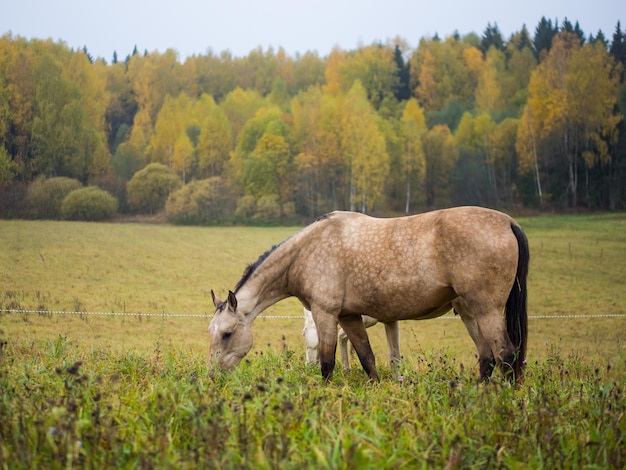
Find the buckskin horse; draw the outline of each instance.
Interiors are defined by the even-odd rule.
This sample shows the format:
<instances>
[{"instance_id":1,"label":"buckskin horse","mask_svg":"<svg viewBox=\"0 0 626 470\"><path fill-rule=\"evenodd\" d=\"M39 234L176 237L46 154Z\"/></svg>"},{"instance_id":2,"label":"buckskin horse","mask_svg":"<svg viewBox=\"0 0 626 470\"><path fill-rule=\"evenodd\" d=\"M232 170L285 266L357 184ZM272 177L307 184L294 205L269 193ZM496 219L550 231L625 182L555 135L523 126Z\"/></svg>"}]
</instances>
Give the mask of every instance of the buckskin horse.
<instances>
[{"instance_id":1,"label":"buckskin horse","mask_svg":"<svg viewBox=\"0 0 626 470\"><path fill-rule=\"evenodd\" d=\"M371 380L379 380L374 357L361 316L369 315L384 323L402 320L418 320L436 318L453 309L461 318L477 348L481 381L488 381L496 364L510 381L522 380L527 344L527 277L529 261L528 240L518 223L508 215L494 210L476 207L457 207L411 216L384 219L351 212L336 211L326 215L260 256L257 261L249 265L233 291L222 302L211 292L216 309L209 326L211 360L226 371L236 366L252 347L252 323L261 312L282 299L295 295L312 313L319 337L319 351L322 377L330 381L334 369L338 324L343 328L354 347L361 364Z\"/></svg>"}]
</instances>

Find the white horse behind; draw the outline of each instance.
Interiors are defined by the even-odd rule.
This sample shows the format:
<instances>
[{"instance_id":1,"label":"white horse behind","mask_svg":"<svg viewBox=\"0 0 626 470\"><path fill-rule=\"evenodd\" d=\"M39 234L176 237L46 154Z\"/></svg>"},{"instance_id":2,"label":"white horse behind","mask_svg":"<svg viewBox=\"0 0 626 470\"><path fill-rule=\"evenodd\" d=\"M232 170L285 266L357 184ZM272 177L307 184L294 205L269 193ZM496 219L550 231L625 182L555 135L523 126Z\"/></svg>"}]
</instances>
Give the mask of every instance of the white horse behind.
<instances>
[{"instance_id":1,"label":"white horse behind","mask_svg":"<svg viewBox=\"0 0 626 470\"><path fill-rule=\"evenodd\" d=\"M304 308L304 327L302 333L305 339L307 364L311 364L319 362L319 353L318 348L319 344L319 340L316 327L310 310ZM388 344L388 349L390 364L393 366L398 364L400 360L399 335L399 329L396 321L389 324L385 324ZM338 342L340 347L341 357L341 362L344 370L350 370L350 365L348 347L348 336L340 326L338 333ZM378 323L377 319L366 315L362 315L362 321L366 329Z\"/></svg>"}]
</instances>

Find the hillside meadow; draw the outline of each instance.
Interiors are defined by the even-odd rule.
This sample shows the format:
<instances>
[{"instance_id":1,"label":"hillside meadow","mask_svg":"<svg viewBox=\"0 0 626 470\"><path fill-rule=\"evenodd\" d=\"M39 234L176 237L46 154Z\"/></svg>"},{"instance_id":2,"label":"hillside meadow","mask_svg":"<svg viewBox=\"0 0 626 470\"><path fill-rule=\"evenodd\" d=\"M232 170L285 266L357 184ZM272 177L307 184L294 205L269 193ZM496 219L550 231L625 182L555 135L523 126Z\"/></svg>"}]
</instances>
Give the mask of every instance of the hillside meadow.
<instances>
[{"instance_id":1,"label":"hillside meadow","mask_svg":"<svg viewBox=\"0 0 626 470\"><path fill-rule=\"evenodd\" d=\"M546 216L519 219L529 238L531 250L529 285L529 350L526 382L516 388L502 382L497 372L491 385L478 385L475 349L461 322L449 315L441 319L401 324L401 347L404 360L399 371L388 368L383 326L368 330L381 372L382 382L371 385L355 360L349 373L337 369L332 384L323 384L317 367L305 365L300 304L292 299L278 303L254 323L255 346L241 366L229 374L207 369L210 288L222 296L237 282L247 264L301 227L182 227L165 225L14 221L0 221L0 465L5 468L66 467L178 468L183 467L264 468L395 468L404 465L420 468L461 468L482 467L623 468L626 464L626 356L625 352L626 316L588 318L589 315L626 314L626 214Z\"/></svg>"}]
</instances>

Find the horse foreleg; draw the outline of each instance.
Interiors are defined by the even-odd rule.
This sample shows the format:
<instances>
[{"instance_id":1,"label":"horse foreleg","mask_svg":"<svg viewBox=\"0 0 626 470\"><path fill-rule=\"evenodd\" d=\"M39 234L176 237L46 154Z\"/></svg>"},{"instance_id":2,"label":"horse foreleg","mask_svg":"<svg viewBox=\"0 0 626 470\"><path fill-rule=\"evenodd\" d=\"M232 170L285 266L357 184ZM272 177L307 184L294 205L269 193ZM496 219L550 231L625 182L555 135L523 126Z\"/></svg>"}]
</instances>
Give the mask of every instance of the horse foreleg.
<instances>
[{"instance_id":1,"label":"horse foreleg","mask_svg":"<svg viewBox=\"0 0 626 470\"><path fill-rule=\"evenodd\" d=\"M338 340L340 351L341 362L344 370L350 370L349 356L348 349L348 337L343 329L344 328L340 328L338 334Z\"/></svg>"},{"instance_id":2,"label":"horse foreleg","mask_svg":"<svg viewBox=\"0 0 626 470\"><path fill-rule=\"evenodd\" d=\"M337 341L337 319L331 315L324 314L314 317L316 325L319 344L319 355L322 377L327 381L331 380L335 365L335 360Z\"/></svg>"},{"instance_id":3,"label":"horse foreleg","mask_svg":"<svg viewBox=\"0 0 626 470\"><path fill-rule=\"evenodd\" d=\"M400 350L399 325L397 321L385 323L385 330L387 341L389 358L390 364L392 368L398 367L401 359Z\"/></svg>"},{"instance_id":4,"label":"horse foreleg","mask_svg":"<svg viewBox=\"0 0 626 470\"><path fill-rule=\"evenodd\" d=\"M356 351L360 361L365 371L371 380L379 381L379 376L375 364L375 359L363 321L359 315L349 315L351 316L340 317L339 321L348 338L353 345Z\"/></svg>"}]
</instances>

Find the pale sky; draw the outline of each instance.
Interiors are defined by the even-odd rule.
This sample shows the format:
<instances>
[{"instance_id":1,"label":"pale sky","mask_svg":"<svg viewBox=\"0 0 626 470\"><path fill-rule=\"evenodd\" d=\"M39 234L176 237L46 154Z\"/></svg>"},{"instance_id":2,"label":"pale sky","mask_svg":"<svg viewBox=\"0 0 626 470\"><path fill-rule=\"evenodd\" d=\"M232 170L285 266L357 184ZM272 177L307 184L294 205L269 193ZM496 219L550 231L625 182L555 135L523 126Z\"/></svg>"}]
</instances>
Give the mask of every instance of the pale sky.
<instances>
[{"instance_id":1,"label":"pale sky","mask_svg":"<svg viewBox=\"0 0 626 470\"><path fill-rule=\"evenodd\" d=\"M542 16L560 23L565 17L574 24L577 20L587 37L601 29L607 38L611 39L619 19L623 31L626 27L626 0L528 0L511 2L504 0L433 0L423 1L377 0L311 0L304 2L293 0L175 0L112 0L95 2L88 0L6 0L0 10L0 36L8 33L27 38L62 40L71 48L80 49L85 45L92 56L110 61L116 50L120 61L137 46L140 53L176 49L182 62L187 56L205 54L209 49L218 54L226 49L239 58L260 46L262 50L284 48L289 56L314 50L323 58L336 46L348 50L378 42L385 42L398 36L406 40L411 48L416 48L421 38L437 34L443 38L457 31L462 36L473 31L481 37L488 23L497 24L505 40L525 24L532 36Z\"/></svg>"}]
</instances>

